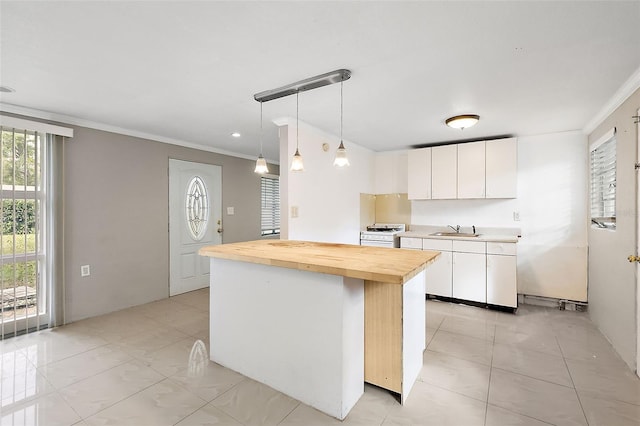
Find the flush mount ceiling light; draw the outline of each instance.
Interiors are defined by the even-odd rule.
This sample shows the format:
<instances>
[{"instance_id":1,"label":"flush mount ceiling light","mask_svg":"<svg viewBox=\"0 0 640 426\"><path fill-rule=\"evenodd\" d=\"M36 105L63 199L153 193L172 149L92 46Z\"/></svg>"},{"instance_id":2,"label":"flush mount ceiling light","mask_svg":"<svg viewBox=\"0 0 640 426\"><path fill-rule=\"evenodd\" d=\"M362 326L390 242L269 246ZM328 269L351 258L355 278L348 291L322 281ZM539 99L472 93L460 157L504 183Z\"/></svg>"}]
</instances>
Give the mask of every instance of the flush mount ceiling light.
<instances>
[{"instance_id":1,"label":"flush mount ceiling light","mask_svg":"<svg viewBox=\"0 0 640 426\"><path fill-rule=\"evenodd\" d=\"M242 135L240 133L236 132L232 133L231 136L235 138L238 138Z\"/></svg>"},{"instance_id":2,"label":"flush mount ceiling light","mask_svg":"<svg viewBox=\"0 0 640 426\"><path fill-rule=\"evenodd\" d=\"M263 147L262 143L263 129L263 106L261 101L260 104L260 154L256 162L256 166L254 171L255 173L264 174L269 172L266 161L263 156Z\"/></svg>"},{"instance_id":3,"label":"flush mount ceiling light","mask_svg":"<svg viewBox=\"0 0 640 426\"><path fill-rule=\"evenodd\" d=\"M350 70L344 69L340 69L312 77L275 89L260 92L254 95L254 99L259 102L265 102L295 94L296 94L296 151L293 158L291 168L292 171L303 171L304 169L302 161L302 157L299 152L299 138L298 123L299 119L298 115L299 109L299 93L305 91L348 80L351 76ZM346 159L346 164L341 165L348 165L348 161L346 158L346 151L341 140L334 165L340 156L340 164ZM341 92L341 137L342 135L342 90Z\"/></svg>"},{"instance_id":4,"label":"flush mount ceiling light","mask_svg":"<svg viewBox=\"0 0 640 426\"><path fill-rule=\"evenodd\" d=\"M478 115L467 114L465 115L460 115L448 118L445 122L447 126L458 129L463 129L474 126L478 122L480 118Z\"/></svg>"}]
</instances>

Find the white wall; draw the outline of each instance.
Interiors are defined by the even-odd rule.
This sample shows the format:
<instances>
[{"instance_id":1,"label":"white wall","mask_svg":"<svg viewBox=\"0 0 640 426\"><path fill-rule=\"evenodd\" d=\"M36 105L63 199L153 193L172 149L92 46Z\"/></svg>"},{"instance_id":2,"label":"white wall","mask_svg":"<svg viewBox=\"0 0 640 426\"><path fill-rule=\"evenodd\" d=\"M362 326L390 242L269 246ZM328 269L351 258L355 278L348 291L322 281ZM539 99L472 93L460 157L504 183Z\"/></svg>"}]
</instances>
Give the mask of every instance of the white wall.
<instances>
[{"instance_id":1,"label":"white wall","mask_svg":"<svg viewBox=\"0 0 640 426\"><path fill-rule=\"evenodd\" d=\"M522 237L518 244L518 293L582 301L587 301L587 161L586 136L578 131L518 137L518 198L509 200L450 200L412 201L412 225L454 225L486 227L519 227L522 231ZM521 221L514 221L513 212L519 212Z\"/></svg>"},{"instance_id":2,"label":"white wall","mask_svg":"<svg viewBox=\"0 0 640 426\"><path fill-rule=\"evenodd\" d=\"M374 152L352 143L344 141L350 163L349 167L339 168L332 166L335 154L340 140L300 121L299 149L304 161L305 172L290 172L290 164L296 148L296 129L294 120L292 123L282 123L280 131L281 195L281 205L282 239L303 240L355 244L359 244L360 220L360 193L373 193L374 185ZM291 218L291 206L298 207L298 218ZM322 148L323 143L328 143L331 147L325 153Z\"/></svg>"}]
</instances>

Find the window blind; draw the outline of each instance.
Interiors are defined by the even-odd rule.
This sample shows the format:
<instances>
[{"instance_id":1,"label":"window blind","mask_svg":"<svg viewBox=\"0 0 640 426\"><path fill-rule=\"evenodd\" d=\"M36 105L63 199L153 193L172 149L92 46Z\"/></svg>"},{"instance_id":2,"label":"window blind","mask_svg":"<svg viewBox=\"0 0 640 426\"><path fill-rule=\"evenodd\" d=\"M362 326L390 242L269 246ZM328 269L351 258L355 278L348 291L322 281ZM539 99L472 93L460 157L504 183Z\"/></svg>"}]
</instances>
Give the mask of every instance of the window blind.
<instances>
[{"instance_id":1,"label":"window blind","mask_svg":"<svg viewBox=\"0 0 640 426\"><path fill-rule=\"evenodd\" d=\"M591 149L590 156L591 174L590 179L591 223L599 227L606 228L615 229L616 225L616 143L615 132L609 138L602 143Z\"/></svg>"},{"instance_id":2,"label":"window blind","mask_svg":"<svg viewBox=\"0 0 640 426\"><path fill-rule=\"evenodd\" d=\"M280 205L279 182L279 178L275 177L261 177L261 235L263 236L280 234Z\"/></svg>"}]
</instances>

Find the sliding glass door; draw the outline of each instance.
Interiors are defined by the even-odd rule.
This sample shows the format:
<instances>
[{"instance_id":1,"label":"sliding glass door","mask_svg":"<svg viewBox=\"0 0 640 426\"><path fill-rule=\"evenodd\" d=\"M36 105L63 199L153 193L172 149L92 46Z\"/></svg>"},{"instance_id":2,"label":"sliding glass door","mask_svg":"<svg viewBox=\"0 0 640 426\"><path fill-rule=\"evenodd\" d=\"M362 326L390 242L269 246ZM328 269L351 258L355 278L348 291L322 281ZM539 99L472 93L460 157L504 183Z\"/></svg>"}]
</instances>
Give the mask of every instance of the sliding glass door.
<instances>
[{"instance_id":1,"label":"sliding glass door","mask_svg":"<svg viewBox=\"0 0 640 426\"><path fill-rule=\"evenodd\" d=\"M47 277L47 203L46 142L47 134L5 127L0 127L2 138L0 169L1 188L0 195L0 250L1 254L0 273L0 339L45 327L49 321L49 312Z\"/></svg>"}]
</instances>

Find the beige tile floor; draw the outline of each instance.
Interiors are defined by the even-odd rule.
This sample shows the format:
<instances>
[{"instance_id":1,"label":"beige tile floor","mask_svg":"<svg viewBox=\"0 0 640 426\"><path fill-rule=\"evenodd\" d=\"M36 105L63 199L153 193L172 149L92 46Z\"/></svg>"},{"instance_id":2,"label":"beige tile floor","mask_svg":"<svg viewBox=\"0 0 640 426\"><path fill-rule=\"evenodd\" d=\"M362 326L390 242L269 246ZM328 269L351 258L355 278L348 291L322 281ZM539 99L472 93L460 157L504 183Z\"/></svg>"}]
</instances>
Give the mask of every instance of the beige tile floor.
<instances>
[{"instance_id":1,"label":"beige tile floor","mask_svg":"<svg viewBox=\"0 0 640 426\"><path fill-rule=\"evenodd\" d=\"M208 340L208 290L202 290L76 323L0 342L1 370L0 425L190 425L337 425L341 423L279 392L211 362L195 375L187 368L190 351L196 339ZM556 425L593 425L614 426L640 425L640 381L621 360L585 314L553 310L525 305L514 315L444 302L428 301L426 328L428 346L424 356L424 367L405 405L401 407L387 391L367 385L363 396L343 423L362 425L453 425L457 426Z\"/></svg>"}]
</instances>

